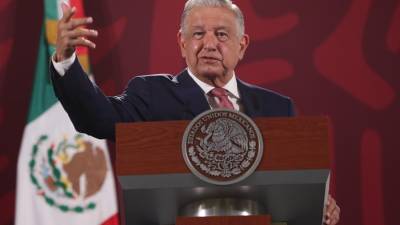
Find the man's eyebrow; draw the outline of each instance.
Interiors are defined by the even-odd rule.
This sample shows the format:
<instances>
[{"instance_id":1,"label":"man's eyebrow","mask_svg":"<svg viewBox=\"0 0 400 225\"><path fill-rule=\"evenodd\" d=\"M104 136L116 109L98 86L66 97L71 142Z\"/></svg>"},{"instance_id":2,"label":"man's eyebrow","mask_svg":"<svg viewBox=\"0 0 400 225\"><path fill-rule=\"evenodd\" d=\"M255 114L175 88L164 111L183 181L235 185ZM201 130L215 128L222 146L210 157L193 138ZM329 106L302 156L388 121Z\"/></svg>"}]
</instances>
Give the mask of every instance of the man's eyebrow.
<instances>
[{"instance_id":1,"label":"man's eyebrow","mask_svg":"<svg viewBox=\"0 0 400 225\"><path fill-rule=\"evenodd\" d=\"M213 29L215 30L224 30L229 31L230 29L228 27L224 26L218 26ZM193 29L204 29L204 26L200 25L194 25L190 27Z\"/></svg>"},{"instance_id":2,"label":"man's eyebrow","mask_svg":"<svg viewBox=\"0 0 400 225\"><path fill-rule=\"evenodd\" d=\"M219 26L214 29L218 30L229 30L229 28L225 26Z\"/></svg>"}]
</instances>

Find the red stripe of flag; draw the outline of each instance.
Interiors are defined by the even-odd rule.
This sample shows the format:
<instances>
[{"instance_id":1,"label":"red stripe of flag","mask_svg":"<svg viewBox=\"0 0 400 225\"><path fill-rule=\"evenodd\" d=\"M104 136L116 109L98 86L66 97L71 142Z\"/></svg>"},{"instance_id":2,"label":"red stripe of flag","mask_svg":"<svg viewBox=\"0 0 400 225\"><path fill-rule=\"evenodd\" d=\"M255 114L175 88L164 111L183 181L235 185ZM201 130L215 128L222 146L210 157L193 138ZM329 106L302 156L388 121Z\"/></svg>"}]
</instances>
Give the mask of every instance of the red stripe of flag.
<instances>
[{"instance_id":1,"label":"red stripe of flag","mask_svg":"<svg viewBox=\"0 0 400 225\"><path fill-rule=\"evenodd\" d=\"M82 1L80 0L70 0L70 5L76 7L76 12L74 16L76 18L81 18L86 16L85 13ZM77 50L77 54L80 55L87 55L88 53L88 48L86 47L78 47Z\"/></svg>"}]
</instances>

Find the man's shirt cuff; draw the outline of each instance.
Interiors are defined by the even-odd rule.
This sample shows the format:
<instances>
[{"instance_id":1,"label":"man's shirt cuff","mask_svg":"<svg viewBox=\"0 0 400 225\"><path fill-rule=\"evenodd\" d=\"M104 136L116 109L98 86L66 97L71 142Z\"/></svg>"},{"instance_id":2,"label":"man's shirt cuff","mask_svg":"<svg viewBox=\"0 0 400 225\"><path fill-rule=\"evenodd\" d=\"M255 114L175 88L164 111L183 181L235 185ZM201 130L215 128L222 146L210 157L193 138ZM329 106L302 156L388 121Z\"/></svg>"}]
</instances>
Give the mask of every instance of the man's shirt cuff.
<instances>
[{"instance_id":1,"label":"man's shirt cuff","mask_svg":"<svg viewBox=\"0 0 400 225\"><path fill-rule=\"evenodd\" d=\"M71 67L74 62L76 58L76 53L72 53L74 54L70 57L64 60L59 62L55 62L54 57L55 57L55 53L51 58L51 60L55 69L58 73L60 76L64 76L67 70Z\"/></svg>"}]
</instances>

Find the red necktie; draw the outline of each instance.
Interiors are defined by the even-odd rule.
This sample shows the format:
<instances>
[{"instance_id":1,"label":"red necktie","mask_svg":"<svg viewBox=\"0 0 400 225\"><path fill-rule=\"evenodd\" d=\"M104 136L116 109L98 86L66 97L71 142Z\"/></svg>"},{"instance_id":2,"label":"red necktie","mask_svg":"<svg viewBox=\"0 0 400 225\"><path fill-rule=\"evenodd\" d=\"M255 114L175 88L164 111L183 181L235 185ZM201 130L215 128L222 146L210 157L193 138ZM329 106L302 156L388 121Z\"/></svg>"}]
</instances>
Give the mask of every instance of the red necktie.
<instances>
[{"instance_id":1,"label":"red necktie","mask_svg":"<svg viewBox=\"0 0 400 225\"><path fill-rule=\"evenodd\" d=\"M225 108L234 110L234 107L232 103L229 99L226 90L222 88L215 88L210 91L211 95L215 97L219 100L217 104L218 108Z\"/></svg>"}]
</instances>

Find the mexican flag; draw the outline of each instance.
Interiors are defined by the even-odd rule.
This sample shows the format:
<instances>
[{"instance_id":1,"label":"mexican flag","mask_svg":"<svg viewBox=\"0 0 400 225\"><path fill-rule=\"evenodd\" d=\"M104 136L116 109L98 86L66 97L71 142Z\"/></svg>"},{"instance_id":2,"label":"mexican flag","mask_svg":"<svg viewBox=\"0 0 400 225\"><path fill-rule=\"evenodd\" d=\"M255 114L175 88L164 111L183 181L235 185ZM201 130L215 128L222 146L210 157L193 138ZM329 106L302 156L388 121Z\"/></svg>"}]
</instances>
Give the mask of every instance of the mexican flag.
<instances>
[{"instance_id":1,"label":"mexican flag","mask_svg":"<svg viewBox=\"0 0 400 225\"><path fill-rule=\"evenodd\" d=\"M118 213L116 193L112 168L105 141L96 139L90 136L77 133L64 110L54 95L48 71L49 58L54 52L54 47L56 40L56 26L61 14L61 0L45 0L45 20L41 35L31 103L28 117L28 121L24 131L18 162L17 181L16 214L15 225L61 225L80 224L91 225L97 224L114 225L118 224ZM77 51L79 60L85 69L89 70L88 50L80 47ZM84 17L82 4L79 0L75 0L70 3L77 8L77 17Z\"/></svg>"}]
</instances>

